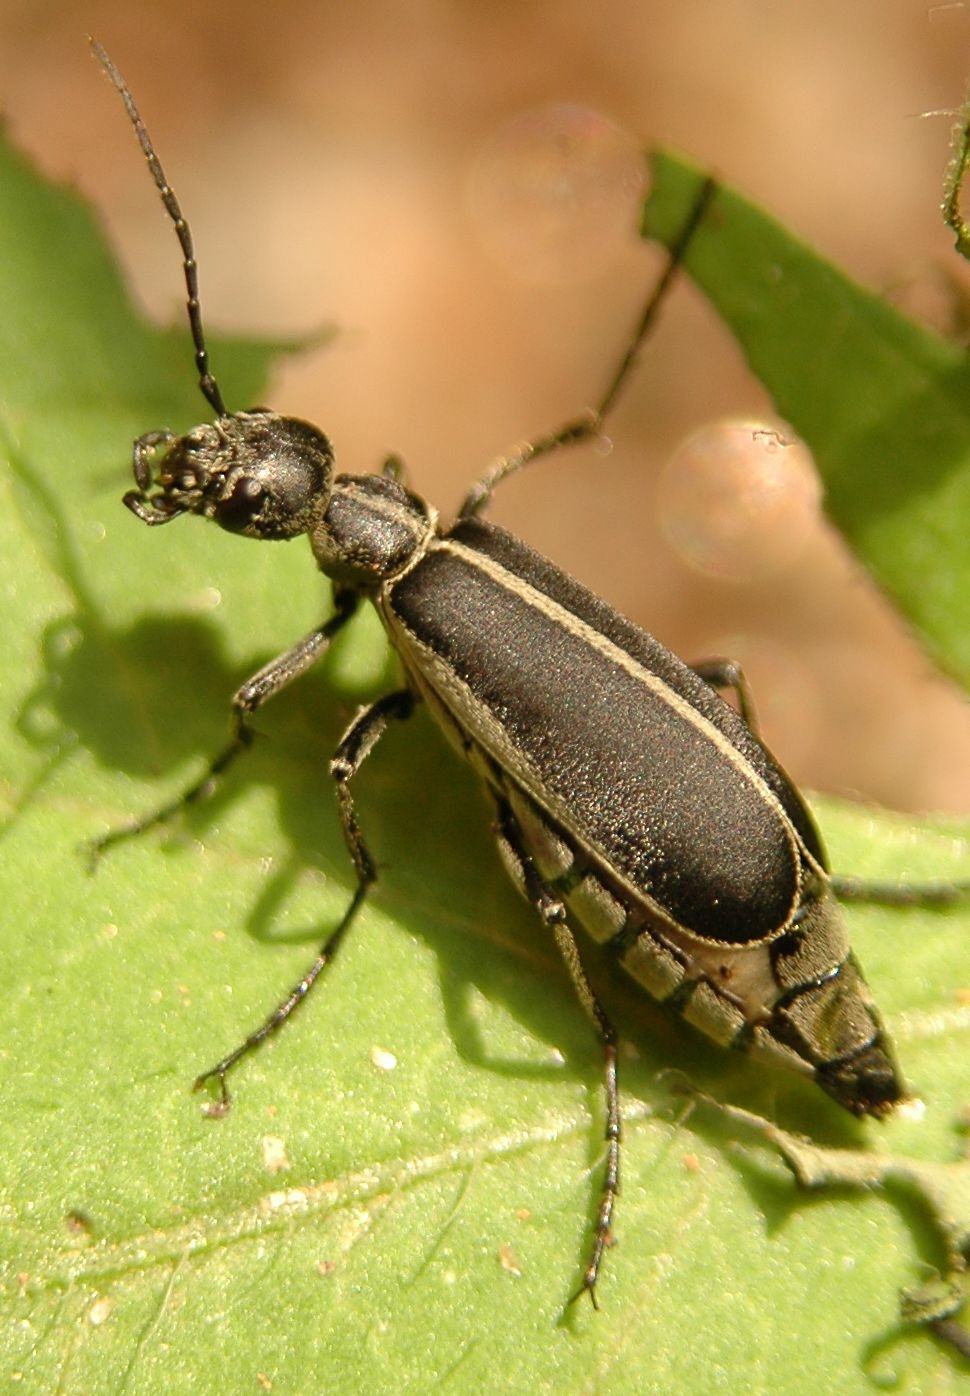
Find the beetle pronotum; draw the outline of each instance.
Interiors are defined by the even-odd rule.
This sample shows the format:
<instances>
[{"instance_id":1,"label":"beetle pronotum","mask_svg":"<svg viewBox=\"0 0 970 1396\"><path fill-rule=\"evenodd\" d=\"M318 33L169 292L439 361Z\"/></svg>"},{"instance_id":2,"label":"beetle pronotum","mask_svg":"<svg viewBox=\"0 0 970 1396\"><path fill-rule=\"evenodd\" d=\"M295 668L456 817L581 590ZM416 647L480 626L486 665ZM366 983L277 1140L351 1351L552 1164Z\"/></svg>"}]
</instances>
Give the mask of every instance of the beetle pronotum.
<instances>
[{"instance_id":1,"label":"beetle pronotum","mask_svg":"<svg viewBox=\"0 0 970 1396\"><path fill-rule=\"evenodd\" d=\"M199 386L217 418L182 435L155 430L135 441L128 508L150 526L193 512L247 537L278 540L307 534L317 563L334 584L334 615L243 683L233 699L231 741L180 800L96 841L94 853L164 820L207 793L252 740L249 719L261 705L318 660L363 598L373 602L404 668L405 685L356 713L331 761L342 828L358 881L347 911L292 992L244 1042L195 1081L219 1083L218 1114L229 1108L228 1071L282 1024L331 962L376 875L355 811L351 781L390 722L408 718L419 698L478 772L494 805L498 845L509 871L553 936L603 1050L607 1152L598 1214L581 1287L593 1298L618 1190L620 1129L615 1032L587 979L571 922L578 922L640 985L718 1043L809 1076L853 1115L887 1116L905 1097L893 1052L850 946L818 832L797 790L750 729L740 673L724 662L691 668L511 534L479 518L498 482L544 454L597 435L624 384L695 228L718 195L706 183L597 408L499 458L469 491L452 526L441 527L435 509L404 486L390 463L381 474L335 476L331 443L317 427L264 409L230 413L209 368L190 231L124 80L98 44L94 51L119 92L181 244ZM731 686L741 699L739 713L715 691Z\"/></svg>"}]
</instances>

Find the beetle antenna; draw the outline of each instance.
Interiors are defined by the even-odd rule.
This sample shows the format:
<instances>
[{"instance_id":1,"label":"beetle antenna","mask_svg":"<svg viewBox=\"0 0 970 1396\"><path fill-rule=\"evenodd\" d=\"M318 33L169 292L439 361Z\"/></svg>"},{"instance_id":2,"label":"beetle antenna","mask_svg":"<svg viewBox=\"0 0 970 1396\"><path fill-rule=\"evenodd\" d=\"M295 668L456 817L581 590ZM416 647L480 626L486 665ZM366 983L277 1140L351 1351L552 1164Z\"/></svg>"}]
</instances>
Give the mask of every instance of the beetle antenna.
<instances>
[{"instance_id":1,"label":"beetle antenna","mask_svg":"<svg viewBox=\"0 0 970 1396\"><path fill-rule=\"evenodd\" d=\"M173 224L182 250L184 275L187 292L187 310L195 352L195 360L199 374L199 386L205 398L221 418L229 416L216 380L210 371L199 298L198 271L190 229L174 191L169 184L146 127L126 82L102 45L93 38L89 38L95 56L120 95L165 208Z\"/></svg>"}]
</instances>

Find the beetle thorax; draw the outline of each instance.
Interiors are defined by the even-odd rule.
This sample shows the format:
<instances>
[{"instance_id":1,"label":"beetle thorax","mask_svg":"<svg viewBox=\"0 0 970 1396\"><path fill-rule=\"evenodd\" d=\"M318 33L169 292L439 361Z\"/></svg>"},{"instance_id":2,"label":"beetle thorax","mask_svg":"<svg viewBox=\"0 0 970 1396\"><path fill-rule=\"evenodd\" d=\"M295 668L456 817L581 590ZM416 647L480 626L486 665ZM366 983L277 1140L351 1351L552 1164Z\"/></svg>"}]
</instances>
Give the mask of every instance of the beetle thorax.
<instances>
[{"instance_id":1,"label":"beetle thorax","mask_svg":"<svg viewBox=\"0 0 970 1396\"><path fill-rule=\"evenodd\" d=\"M321 570L335 581L356 588L372 591L385 582L401 576L423 553L436 530L437 514L427 503L388 475L339 476L335 481L327 509L320 523L311 533L312 548Z\"/></svg>"}]
</instances>

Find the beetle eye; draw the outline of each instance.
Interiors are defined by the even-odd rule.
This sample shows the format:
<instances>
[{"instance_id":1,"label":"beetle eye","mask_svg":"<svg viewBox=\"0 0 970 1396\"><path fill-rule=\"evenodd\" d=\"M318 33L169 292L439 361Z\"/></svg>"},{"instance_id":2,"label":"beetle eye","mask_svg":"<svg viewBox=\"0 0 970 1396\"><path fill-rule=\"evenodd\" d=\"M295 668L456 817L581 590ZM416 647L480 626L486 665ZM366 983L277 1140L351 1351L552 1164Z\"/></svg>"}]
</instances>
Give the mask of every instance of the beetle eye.
<instances>
[{"instance_id":1,"label":"beetle eye","mask_svg":"<svg viewBox=\"0 0 970 1396\"><path fill-rule=\"evenodd\" d=\"M266 491L257 479L250 476L242 476L236 482L227 496L218 502L214 517L223 528L231 532L244 532L257 521L262 511L266 496Z\"/></svg>"}]
</instances>

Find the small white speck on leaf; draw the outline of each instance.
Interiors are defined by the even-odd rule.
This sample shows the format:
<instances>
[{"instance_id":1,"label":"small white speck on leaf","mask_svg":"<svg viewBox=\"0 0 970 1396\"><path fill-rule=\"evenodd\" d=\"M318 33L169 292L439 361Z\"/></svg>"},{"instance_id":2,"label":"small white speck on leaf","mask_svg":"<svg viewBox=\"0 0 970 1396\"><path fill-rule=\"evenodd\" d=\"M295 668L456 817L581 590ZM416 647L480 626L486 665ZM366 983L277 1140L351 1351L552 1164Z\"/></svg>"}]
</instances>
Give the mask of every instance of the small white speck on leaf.
<instances>
[{"instance_id":1,"label":"small white speck on leaf","mask_svg":"<svg viewBox=\"0 0 970 1396\"><path fill-rule=\"evenodd\" d=\"M290 1165L286 1150L285 1141L278 1136L267 1134L262 1137L261 1143L263 1164L267 1171L274 1174L287 1169Z\"/></svg>"},{"instance_id":2,"label":"small white speck on leaf","mask_svg":"<svg viewBox=\"0 0 970 1396\"><path fill-rule=\"evenodd\" d=\"M381 1071L391 1071L397 1066L398 1060L395 1054L382 1046L376 1044L371 1047L370 1056L372 1064Z\"/></svg>"}]
</instances>

